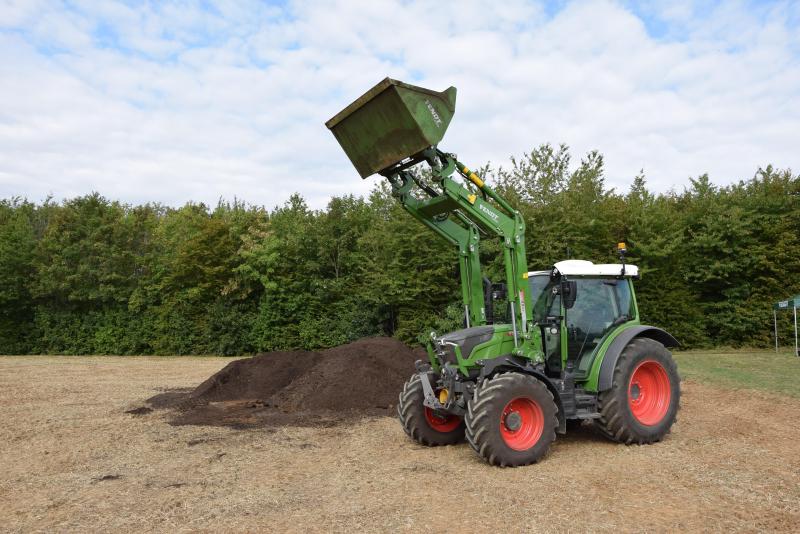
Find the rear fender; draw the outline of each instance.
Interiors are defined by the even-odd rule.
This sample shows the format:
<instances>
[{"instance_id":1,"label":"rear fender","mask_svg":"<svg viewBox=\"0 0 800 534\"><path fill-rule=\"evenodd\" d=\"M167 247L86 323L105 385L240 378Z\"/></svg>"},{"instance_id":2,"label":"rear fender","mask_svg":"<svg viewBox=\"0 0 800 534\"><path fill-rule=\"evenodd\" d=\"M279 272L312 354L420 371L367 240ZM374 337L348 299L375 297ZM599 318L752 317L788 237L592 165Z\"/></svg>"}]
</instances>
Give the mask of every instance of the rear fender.
<instances>
[{"instance_id":1,"label":"rear fender","mask_svg":"<svg viewBox=\"0 0 800 534\"><path fill-rule=\"evenodd\" d=\"M679 347L679 342L670 334L664 330L656 327L644 325L635 325L621 331L612 341L604 353L596 376L591 376L587 385L587 389L591 390L590 385L596 382L596 392L606 391L612 387L613 376L617 361L625 348L633 339L642 337L652 339L662 344L668 348Z\"/></svg>"}]
</instances>

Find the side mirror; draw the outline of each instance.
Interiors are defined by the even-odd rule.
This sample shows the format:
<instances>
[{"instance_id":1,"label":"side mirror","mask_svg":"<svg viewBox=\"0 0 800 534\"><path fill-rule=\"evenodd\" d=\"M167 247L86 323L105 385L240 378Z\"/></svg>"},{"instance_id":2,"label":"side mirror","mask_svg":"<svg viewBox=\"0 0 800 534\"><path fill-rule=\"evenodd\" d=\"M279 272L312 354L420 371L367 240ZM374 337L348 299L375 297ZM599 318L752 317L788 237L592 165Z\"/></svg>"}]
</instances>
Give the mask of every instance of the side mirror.
<instances>
[{"instance_id":1,"label":"side mirror","mask_svg":"<svg viewBox=\"0 0 800 534\"><path fill-rule=\"evenodd\" d=\"M507 298L507 287L505 283L494 283L491 287L491 294L493 300L499 300Z\"/></svg>"},{"instance_id":2,"label":"side mirror","mask_svg":"<svg viewBox=\"0 0 800 534\"><path fill-rule=\"evenodd\" d=\"M567 281L563 281L561 285L562 301L565 309L571 309L574 305L576 300L577 294L577 282L573 280L569 280Z\"/></svg>"}]
</instances>

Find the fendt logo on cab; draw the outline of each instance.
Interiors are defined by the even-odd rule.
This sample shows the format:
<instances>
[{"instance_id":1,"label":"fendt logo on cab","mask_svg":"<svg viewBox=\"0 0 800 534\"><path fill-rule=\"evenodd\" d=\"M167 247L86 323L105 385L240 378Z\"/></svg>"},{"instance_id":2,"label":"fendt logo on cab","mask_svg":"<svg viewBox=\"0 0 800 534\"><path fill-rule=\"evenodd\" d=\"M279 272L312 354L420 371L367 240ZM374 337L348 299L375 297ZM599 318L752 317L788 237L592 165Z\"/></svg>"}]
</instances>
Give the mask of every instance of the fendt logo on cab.
<instances>
[{"instance_id":1,"label":"fendt logo on cab","mask_svg":"<svg viewBox=\"0 0 800 534\"><path fill-rule=\"evenodd\" d=\"M494 212L483 204L481 204L477 207L482 211L490 217L496 222L498 222L498 214Z\"/></svg>"}]
</instances>

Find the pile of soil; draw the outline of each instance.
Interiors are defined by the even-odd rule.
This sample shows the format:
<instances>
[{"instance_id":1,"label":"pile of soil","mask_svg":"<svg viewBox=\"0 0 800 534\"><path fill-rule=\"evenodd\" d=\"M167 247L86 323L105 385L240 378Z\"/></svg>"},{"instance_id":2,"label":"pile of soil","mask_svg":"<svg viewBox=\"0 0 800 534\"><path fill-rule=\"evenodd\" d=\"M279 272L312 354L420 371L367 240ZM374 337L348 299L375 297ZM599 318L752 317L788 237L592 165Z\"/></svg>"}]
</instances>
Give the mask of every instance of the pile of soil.
<instances>
[{"instance_id":1,"label":"pile of soil","mask_svg":"<svg viewBox=\"0 0 800 534\"><path fill-rule=\"evenodd\" d=\"M296 351L264 353L251 358L233 361L193 390L167 392L148 399L148 405L158 408L170 407L179 409L172 424L198 424L242 427L285 425L316 426L334 424L344 419L375 415L389 415L394 411L400 390L414 370L414 361L426 357L421 349L413 350L393 338L374 337L361 339L352 343L317 352Z\"/></svg>"}]
</instances>

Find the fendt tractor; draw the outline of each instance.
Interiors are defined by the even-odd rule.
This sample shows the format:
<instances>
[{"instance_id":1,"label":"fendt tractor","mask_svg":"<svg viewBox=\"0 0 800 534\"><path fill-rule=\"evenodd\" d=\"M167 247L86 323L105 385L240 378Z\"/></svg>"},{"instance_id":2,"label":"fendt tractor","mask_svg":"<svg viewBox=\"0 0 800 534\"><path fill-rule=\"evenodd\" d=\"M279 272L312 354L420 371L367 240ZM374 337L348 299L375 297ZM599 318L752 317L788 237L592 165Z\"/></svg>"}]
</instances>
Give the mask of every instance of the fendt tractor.
<instances>
[{"instance_id":1,"label":"fendt tractor","mask_svg":"<svg viewBox=\"0 0 800 534\"><path fill-rule=\"evenodd\" d=\"M416 370L399 394L398 417L407 435L427 446L454 444L465 439L478 454L492 465L519 466L536 462L546 454L557 433L565 434L568 426L588 420L608 438L626 444L648 444L661 440L673 425L679 405L680 387L676 366L668 349L678 345L677 339L662 329L641 324L632 281L638 278L638 267L624 263L625 244L619 242L620 264L596 264L582 260L562 260L547 270L528 272L525 245L525 223L520 213L453 155L437 148L455 112L456 88L437 92L387 78L365 93L326 123L363 179L377 173L389 180L394 195L407 212L458 250L465 328L442 335L431 333L427 346L428 362L417 361ZM482 275L478 248L482 238L498 238L502 244L506 282L493 284ZM493 311L504 304L507 318L500 324Z\"/></svg>"}]
</instances>

